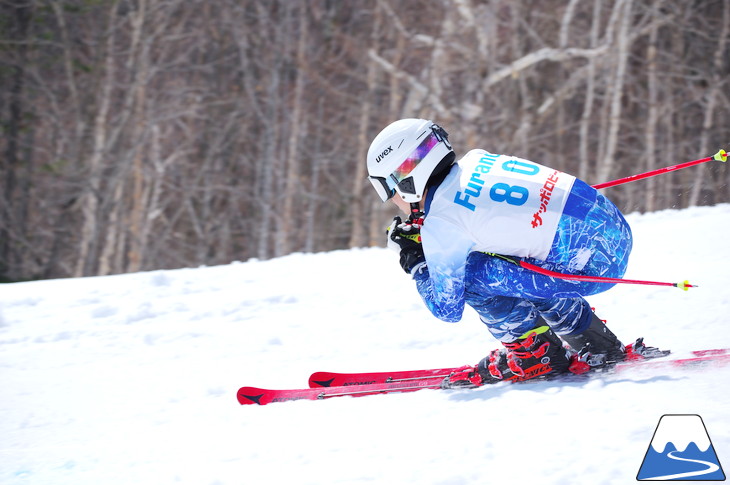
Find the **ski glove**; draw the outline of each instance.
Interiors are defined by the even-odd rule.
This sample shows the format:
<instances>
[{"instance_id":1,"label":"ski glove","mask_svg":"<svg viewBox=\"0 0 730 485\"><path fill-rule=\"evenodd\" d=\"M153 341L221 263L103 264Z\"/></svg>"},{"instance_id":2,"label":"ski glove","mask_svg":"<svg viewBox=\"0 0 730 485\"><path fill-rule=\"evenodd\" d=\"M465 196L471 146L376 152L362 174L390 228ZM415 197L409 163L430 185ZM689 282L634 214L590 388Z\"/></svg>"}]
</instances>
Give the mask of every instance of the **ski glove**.
<instances>
[{"instance_id":1,"label":"ski glove","mask_svg":"<svg viewBox=\"0 0 730 485\"><path fill-rule=\"evenodd\" d=\"M386 246L400 253L400 265L406 273L411 274L416 269L426 262L421 242L420 228L420 224L408 222L403 222L400 217L396 216L387 230L388 241Z\"/></svg>"}]
</instances>

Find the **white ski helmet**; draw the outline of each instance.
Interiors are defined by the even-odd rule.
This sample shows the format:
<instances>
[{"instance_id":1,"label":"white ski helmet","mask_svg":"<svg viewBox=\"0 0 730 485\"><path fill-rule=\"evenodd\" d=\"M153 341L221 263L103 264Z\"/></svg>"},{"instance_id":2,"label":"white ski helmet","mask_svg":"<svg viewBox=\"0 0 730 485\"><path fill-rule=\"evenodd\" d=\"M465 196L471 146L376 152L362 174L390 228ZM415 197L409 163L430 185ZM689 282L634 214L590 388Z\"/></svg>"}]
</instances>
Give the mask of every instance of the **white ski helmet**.
<instances>
[{"instance_id":1,"label":"white ski helmet","mask_svg":"<svg viewBox=\"0 0 730 485\"><path fill-rule=\"evenodd\" d=\"M367 167L370 181L381 199L386 202L397 192L405 202L416 203L421 200L428 182L432 175L441 173L453 163L455 156L445 130L430 120L418 119L403 119L390 124L377 135L370 146L367 155Z\"/></svg>"}]
</instances>

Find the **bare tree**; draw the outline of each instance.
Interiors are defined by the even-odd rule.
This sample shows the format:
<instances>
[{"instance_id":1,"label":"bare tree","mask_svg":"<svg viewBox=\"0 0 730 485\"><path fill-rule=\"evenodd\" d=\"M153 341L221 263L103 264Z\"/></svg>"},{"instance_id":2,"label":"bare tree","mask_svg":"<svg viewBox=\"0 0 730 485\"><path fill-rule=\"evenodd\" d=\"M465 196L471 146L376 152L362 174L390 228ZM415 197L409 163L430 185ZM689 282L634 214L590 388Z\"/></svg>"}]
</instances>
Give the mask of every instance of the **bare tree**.
<instances>
[{"instance_id":1,"label":"bare tree","mask_svg":"<svg viewBox=\"0 0 730 485\"><path fill-rule=\"evenodd\" d=\"M707 154L725 144L730 108L727 92L730 7L726 0L548 0L537 2L514 0L359 1L355 2L259 0L111 0L107 2L77 2L70 0L9 0L0 4L0 126L0 279L79 276L229 262L233 260L383 243L383 229L396 210L376 198L365 179L365 153L372 138L387 124L402 117L428 117L445 125L459 154L476 147L528 157L575 173L591 184ZM610 189L607 194L626 212L728 201L730 194L730 169L722 164L709 165Z\"/></svg>"},{"instance_id":2,"label":"bare tree","mask_svg":"<svg viewBox=\"0 0 730 485\"><path fill-rule=\"evenodd\" d=\"M718 30L716 46L713 56L711 71L708 75L708 88L706 92L706 100L701 132L699 153L704 154L708 153L711 129L714 124L715 113L723 87L727 84L726 77L722 77L725 61L727 55L728 37L730 37L730 5L726 2L722 2L721 24ZM698 205L701 191L705 184L703 171L699 171L693 181L688 204L692 206Z\"/></svg>"}]
</instances>

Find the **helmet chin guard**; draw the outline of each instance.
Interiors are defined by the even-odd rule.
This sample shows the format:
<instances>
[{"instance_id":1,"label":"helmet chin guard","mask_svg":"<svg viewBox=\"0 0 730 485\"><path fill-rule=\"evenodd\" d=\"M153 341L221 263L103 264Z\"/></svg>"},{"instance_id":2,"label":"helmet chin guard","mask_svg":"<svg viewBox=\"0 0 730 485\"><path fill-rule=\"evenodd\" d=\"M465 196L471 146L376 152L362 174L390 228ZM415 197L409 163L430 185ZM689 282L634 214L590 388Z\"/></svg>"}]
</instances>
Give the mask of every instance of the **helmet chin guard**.
<instances>
[{"instance_id":1,"label":"helmet chin guard","mask_svg":"<svg viewBox=\"0 0 730 485\"><path fill-rule=\"evenodd\" d=\"M387 201L397 192L405 202L413 204L421 201L428 181L437 169L442 169L440 162L446 157L454 153L448 141L448 135L441 127L429 120L419 119L403 119L390 124L378 134L371 144L367 156L367 164L369 179L382 201Z\"/></svg>"}]
</instances>

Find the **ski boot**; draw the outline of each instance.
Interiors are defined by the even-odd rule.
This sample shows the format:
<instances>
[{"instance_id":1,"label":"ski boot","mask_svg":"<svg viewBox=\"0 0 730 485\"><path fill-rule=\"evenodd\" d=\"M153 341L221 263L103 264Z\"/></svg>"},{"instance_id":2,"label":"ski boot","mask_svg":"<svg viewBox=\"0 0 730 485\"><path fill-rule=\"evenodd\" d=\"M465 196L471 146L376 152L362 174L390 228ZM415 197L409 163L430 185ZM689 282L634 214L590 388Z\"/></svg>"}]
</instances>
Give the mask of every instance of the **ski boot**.
<instances>
[{"instance_id":1,"label":"ski boot","mask_svg":"<svg viewBox=\"0 0 730 485\"><path fill-rule=\"evenodd\" d=\"M564 348L561 340L544 321L540 321L541 325L531 330L513 342L503 343L505 348L494 350L474 367L468 367L460 370L445 378L442 387L447 388L474 387L501 381L523 381L536 378L547 378L551 376L567 372L571 364L568 350Z\"/></svg>"},{"instance_id":2,"label":"ski boot","mask_svg":"<svg viewBox=\"0 0 730 485\"><path fill-rule=\"evenodd\" d=\"M597 317L594 312L589 329L578 335L562 335L563 340L570 345L576 353L572 357L571 372L578 373L583 373L593 369L612 366L619 362L626 360L635 360L653 358L664 356L670 353L654 347L647 347L643 342L643 338L638 338L636 342L625 347L614 334L610 331L602 320Z\"/></svg>"},{"instance_id":3,"label":"ski boot","mask_svg":"<svg viewBox=\"0 0 730 485\"><path fill-rule=\"evenodd\" d=\"M619 362L626 359L626 349L617 337L607 327L604 322L593 313L590 325L584 332L578 335L562 335L563 340L568 343L577 354L573 358L574 362L576 361L585 363L588 367L584 369L584 372L596 367L601 367Z\"/></svg>"}]
</instances>

